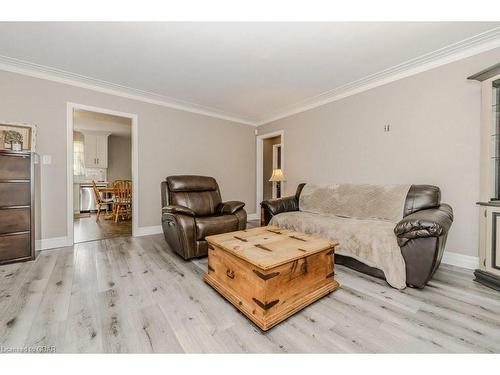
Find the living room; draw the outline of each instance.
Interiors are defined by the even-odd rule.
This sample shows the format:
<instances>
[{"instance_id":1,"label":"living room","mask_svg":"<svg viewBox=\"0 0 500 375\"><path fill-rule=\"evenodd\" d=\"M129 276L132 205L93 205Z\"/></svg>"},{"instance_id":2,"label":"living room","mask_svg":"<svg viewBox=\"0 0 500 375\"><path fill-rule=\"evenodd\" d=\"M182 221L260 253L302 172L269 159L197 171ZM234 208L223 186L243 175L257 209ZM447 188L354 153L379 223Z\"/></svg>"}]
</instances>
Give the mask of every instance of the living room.
<instances>
[{"instance_id":1,"label":"living room","mask_svg":"<svg viewBox=\"0 0 500 375\"><path fill-rule=\"evenodd\" d=\"M0 22L0 192L0 352L122 353L500 353L500 252L496 235L500 183L498 101L500 97L500 21L488 17L475 19L409 20L401 15L395 22L334 20L323 22L144 22L19 22L18 17ZM116 153L124 151L127 173L111 179L127 182L126 197L103 176L89 176L83 170L99 169L96 157L75 153L76 141L101 133L107 148L111 132L126 134L127 146L116 146ZM98 204L82 210L75 184L90 186ZM93 228L110 228L107 235L81 237L76 226L87 217ZM94 115L92 128L81 127L77 117ZM79 158L82 172L75 173L75 158ZM114 131L104 125L116 121Z\"/></svg>"}]
</instances>

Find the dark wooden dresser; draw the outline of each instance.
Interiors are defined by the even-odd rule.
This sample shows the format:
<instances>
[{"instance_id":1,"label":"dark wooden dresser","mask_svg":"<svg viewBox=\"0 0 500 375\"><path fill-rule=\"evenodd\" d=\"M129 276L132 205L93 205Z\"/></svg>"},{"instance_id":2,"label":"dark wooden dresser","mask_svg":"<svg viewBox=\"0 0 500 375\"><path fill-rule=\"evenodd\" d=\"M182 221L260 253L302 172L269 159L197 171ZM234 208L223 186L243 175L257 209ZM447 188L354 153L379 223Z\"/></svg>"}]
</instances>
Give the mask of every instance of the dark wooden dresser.
<instances>
[{"instance_id":1,"label":"dark wooden dresser","mask_svg":"<svg viewBox=\"0 0 500 375\"><path fill-rule=\"evenodd\" d=\"M35 154L28 152L19 152L0 150L0 264L31 260L35 259L35 167L34 162Z\"/></svg>"}]
</instances>

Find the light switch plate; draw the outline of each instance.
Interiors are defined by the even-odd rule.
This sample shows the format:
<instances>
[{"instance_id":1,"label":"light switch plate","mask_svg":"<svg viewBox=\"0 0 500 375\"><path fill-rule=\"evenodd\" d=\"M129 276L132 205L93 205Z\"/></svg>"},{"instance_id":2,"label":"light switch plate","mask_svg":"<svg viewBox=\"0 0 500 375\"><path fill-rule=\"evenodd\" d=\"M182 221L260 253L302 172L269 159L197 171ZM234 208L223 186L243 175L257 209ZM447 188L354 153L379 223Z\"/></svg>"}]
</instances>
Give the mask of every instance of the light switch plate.
<instances>
[{"instance_id":1,"label":"light switch plate","mask_svg":"<svg viewBox=\"0 0 500 375\"><path fill-rule=\"evenodd\" d=\"M42 158L42 164L46 165L50 165L52 161L52 159L51 155L43 155Z\"/></svg>"}]
</instances>

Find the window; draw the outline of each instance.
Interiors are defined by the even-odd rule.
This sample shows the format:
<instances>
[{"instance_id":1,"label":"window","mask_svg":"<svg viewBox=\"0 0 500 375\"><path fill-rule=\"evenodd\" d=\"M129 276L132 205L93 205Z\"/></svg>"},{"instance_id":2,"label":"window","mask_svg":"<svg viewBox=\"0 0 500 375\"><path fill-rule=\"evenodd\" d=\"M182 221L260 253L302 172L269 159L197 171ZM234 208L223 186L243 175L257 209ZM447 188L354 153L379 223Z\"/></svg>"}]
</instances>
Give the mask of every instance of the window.
<instances>
[{"instance_id":1,"label":"window","mask_svg":"<svg viewBox=\"0 0 500 375\"><path fill-rule=\"evenodd\" d=\"M84 159L84 143L81 141L74 141L73 144L73 171L75 176L82 176L85 174Z\"/></svg>"}]
</instances>

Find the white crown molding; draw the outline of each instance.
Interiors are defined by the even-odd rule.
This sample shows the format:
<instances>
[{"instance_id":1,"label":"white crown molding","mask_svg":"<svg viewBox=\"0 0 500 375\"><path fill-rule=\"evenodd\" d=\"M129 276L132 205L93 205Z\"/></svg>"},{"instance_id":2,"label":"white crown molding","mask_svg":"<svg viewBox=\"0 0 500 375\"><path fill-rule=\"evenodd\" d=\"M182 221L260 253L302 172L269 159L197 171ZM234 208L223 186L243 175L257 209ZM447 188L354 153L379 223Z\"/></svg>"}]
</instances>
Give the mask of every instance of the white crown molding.
<instances>
[{"instance_id":1,"label":"white crown molding","mask_svg":"<svg viewBox=\"0 0 500 375\"><path fill-rule=\"evenodd\" d=\"M256 122L248 119L242 118L236 115L212 108L183 101L153 93L116 84L102 80L97 79L26 61L0 55L0 70L11 72L33 77L52 81L103 93L135 100L179 110L193 113L252 126L257 126Z\"/></svg>"},{"instance_id":2,"label":"white crown molding","mask_svg":"<svg viewBox=\"0 0 500 375\"><path fill-rule=\"evenodd\" d=\"M74 86L139 101L243 124L253 126L259 126L333 102L428 70L500 47L500 27L477 35L408 61L328 91L268 114L262 120L256 121L217 109L191 103L160 95L112 83L21 60L0 55L0 70L2 70Z\"/></svg>"},{"instance_id":3,"label":"white crown molding","mask_svg":"<svg viewBox=\"0 0 500 375\"><path fill-rule=\"evenodd\" d=\"M309 98L293 105L274 112L267 115L264 120L257 121L259 126L330 103L371 89L380 86L456 61L500 47L500 27L488 31L445 47L435 51L410 60L379 72Z\"/></svg>"}]
</instances>

